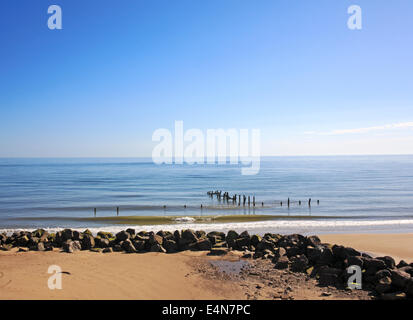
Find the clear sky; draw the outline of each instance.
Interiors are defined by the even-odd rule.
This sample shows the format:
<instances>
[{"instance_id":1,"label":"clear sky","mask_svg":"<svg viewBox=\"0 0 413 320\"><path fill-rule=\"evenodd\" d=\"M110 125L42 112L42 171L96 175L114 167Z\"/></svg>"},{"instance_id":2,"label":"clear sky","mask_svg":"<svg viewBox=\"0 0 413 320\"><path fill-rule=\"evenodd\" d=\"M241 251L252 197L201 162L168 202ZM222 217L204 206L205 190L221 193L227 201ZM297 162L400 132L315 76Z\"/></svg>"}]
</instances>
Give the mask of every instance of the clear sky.
<instances>
[{"instance_id":1,"label":"clear sky","mask_svg":"<svg viewBox=\"0 0 413 320\"><path fill-rule=\"evenodd\" d=\"M154 145L150 138L157 128L173 128L174 120L184 120L184 129L197 128L256 128L261 129L262 155L388 154L413 153L413 1L409 0L300 0L121 0L1 0L0 8L0 157L99 157L150 156ZM63 11L63 30L48 30L48 5L59 4ZM360 5L363 15L362 30L349 30L347 8L353 4Z\"/></svg>"}]
</instances>

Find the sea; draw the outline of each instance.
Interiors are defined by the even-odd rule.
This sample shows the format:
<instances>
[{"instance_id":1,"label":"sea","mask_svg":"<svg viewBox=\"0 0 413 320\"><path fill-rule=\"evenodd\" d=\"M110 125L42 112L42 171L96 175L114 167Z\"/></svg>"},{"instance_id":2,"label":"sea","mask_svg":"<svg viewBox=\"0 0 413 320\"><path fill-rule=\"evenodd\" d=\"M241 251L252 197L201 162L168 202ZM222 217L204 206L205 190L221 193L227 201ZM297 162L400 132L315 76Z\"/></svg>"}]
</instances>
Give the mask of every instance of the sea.
<instances>
[{"instance_id":1,"label":"sea","mask_svg":"<svg viewBox=\"0 0 413 320\"><path fill-rule=\"evenodd\" d=\"M247 230L251 233L296 233L309 234L332 233L390 233L413 232L413 155L389 155L385 156L339 156L261 157L260 171L255 175L241 175L242 165L224 164L155 164L148 158L0 158L0 232L10 233L19 230L32 230L38 228L56 231L66 228L82 230L118 232L129 227L149 231L186 229L227 231L231 229L238 231ZM208 195L210 191L228 192L230 196L241 195L241 202L229 200ZM243 203L244 194L250 202Z\"/></svg>"}]
</instances>

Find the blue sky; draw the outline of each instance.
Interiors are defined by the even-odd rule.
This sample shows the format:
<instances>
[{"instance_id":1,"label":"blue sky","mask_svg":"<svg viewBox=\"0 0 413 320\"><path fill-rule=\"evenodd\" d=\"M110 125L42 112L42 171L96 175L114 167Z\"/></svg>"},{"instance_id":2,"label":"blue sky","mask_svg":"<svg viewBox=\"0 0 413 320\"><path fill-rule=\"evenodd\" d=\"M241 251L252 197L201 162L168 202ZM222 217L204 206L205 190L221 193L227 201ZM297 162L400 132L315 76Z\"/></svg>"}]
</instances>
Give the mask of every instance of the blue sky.
<instances>
[{"instance_id":1,"label":"blue sky","mask_svg":"<svg viewBox=\"0 0 413 320\"><path fill-rule=\"evenodd\" d=\"M409 0L386 1L382 0L300 0L202 0L125 0L121 1L87 0L2 0L0 4L0 157L99 157L150 156L154 145L150 138L157 128L173 128L174 120L183 120L185 129L196 128L257 128L261 130L261 151L263 155L384 154L413 153L413 2ZM347 7L358 4L363 10L363 29L352 31L347 28ZM59 4L63 12L63 30L47 29L48 5Z\"/></svg>"}]
</instances>

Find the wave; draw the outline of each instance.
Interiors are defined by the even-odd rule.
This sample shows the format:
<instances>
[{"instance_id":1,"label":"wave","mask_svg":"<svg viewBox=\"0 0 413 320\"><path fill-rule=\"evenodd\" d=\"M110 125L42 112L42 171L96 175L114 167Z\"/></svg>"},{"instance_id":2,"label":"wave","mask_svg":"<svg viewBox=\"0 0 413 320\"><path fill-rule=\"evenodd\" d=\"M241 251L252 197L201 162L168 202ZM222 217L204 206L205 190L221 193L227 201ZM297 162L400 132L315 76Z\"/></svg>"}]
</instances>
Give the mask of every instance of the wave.
<instances>
[{"instance_id":1,"label":"wave","mask_svg":"<svg viewBox=\"0 0 413 320\"><path fill-rule=\"evenodd\" d=\"M160 231L158 230L170 231L188 229L211 231L220 231L225 232L229 230L233 230L240 232L247 230L251 233L262 234L268 232L285 234L290 233L312 234L317 233L354 233L377 232L397 233L398 232L413 232L413 219L370 220L351 220L341 219L321 220L317 219L305 220L297 220L285 219L261 221L233 222L198 223L191 217L180 217L176 219L174 224L155 224L139 225L135 224L121 225L110 225L98 227L92 227L87 224L72 228L74 230L83 231L88 228L92 233L96 234L100 231L112 232L115 233L128 228L132 228L138 231ZM0 229L0 233L4 232L8 234L17 231L33 231L33 229L20 229ZM50 232L56 232L64 229L63 225L62 227L56 227L42 228Z\"/></svg>"}]
</instances>

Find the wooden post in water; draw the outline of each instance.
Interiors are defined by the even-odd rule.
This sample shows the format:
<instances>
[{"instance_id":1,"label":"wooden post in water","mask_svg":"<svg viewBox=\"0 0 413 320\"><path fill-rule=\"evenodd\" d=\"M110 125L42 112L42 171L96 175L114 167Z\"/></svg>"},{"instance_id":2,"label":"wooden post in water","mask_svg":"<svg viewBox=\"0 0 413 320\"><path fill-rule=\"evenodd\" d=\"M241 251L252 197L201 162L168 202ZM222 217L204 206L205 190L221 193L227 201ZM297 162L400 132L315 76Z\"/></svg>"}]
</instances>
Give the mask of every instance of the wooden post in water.
<instances>
[{"instance_id":1,"label":"wooden post in water","mask_svg":"<svg viewBox=\"0 0 413 320\"><path fill-rule=\"evenodd\" d=\"M94 217L96 217L96 213L97 209L95 207L94 209Z\"/></svg>"},{"instance_id":2,"label":"wooden post in water","mask_svg":"<svg viewBox=\"0 0 413 320\"><path fill-rule=\"evenodd\" d=\"M290 207L290 198L288 198L287 203L288 207Z\"/></svg>"},{"instance_id":3,"label":"wooden post in water","mask_svg":"<svg viewBox=\"0 0 413 320\"><path fill-rule=\"evenodd\" d=\"M255 196L253 196L253 205L255 208Z\"/></svg>"},{"instance_id":4,"label":"wooden post in water","mask_svg":"<svg viewBox=\"0 0 413 320\"><path fill-rule=\"evenodd\" d=\"M301 200L299 200L299 205L301 205Z\"/></svg>"},{"instance_id":5,"label":"wooden post in water","mask_svg":"<svg viewBox=\"0 0 413 320\"><path fill-rule=\"evenodd\" d=\"M262 208L264 206L264 202L262 202Z\"/></svg>"},{"instance_id":6,"label":"wooden post in water","mask_svg":"<svg viewBox=\"0 0 413 320\"><path fill-rule=\"evenodd\" d=\"M119 207L115 208L117 209L117 216L119 216Z\"/></svg>"},{"instance_id":7,"label":"wooden post in water","mask_svg":"<svg viewBox=\"0 0 413 320\"><path fill-rule=\"evenodd\" d=\"M250 206L250 196L248 196L248 206Z\"/></svg>"},{"instance_id":8,"label":"wooden post in water","mask_svg":"<svg viewBox=\"0 0 413 320\"><path fill-rule=\"evenodd\" d=\"M243 206L245 206L246 201L246 197L244 194L243 196Z\"/></svg>"},{"instance_id":9,"label":"wooden post in water","mask_svg":"<svg viewBox=\"0 0 413 320\"><path fill-rule=\"evenodd\" d=\"M308 202L308 206L311 206L311 198L309 198Z\"/></svg>"},{"instance_id":10,"label":"wooden post in water","mask_svg":"<svg viewBox=\"0 0 413 320\"><path fill-rule=\"evenodd\" d=\"M281 200L280 205L281 207L283 204Z\"/></svg>"},{"instance_id":11,"label":"wooden post in water","mask_svg":"<svg viewBox=\"0 0 413 320\"><path fill-rule=\"evenodd\" d=\"M318 199L317 201L317 205L319 205L320 201Z\"/></svg>"}]
</instances>

